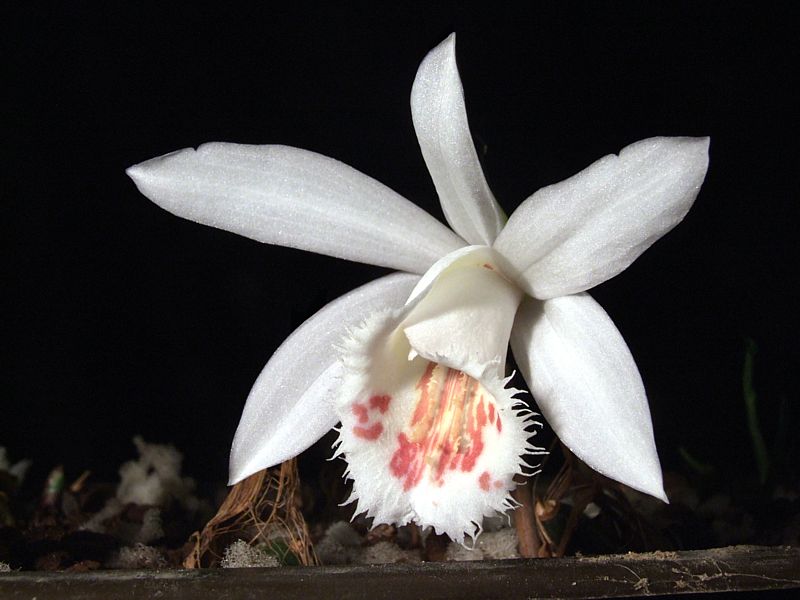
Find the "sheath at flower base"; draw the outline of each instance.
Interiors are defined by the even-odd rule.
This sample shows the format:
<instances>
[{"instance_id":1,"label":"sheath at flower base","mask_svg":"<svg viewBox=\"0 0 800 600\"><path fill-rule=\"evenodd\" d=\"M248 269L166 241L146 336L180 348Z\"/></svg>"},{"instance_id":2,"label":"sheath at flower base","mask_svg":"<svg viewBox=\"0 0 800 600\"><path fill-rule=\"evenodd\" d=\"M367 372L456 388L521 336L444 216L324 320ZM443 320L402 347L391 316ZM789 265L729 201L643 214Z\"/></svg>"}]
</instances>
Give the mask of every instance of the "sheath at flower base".
<instances>
[{"instance_id":1,"label":"sheath at flower base","mask_svg":"<svg viewBox=\"0 0 800 600\"><path fill-rule=\"evenodd\" d=\"M525 409L505 380L504 368L508 344L545 418L566 446L597 472L666 501L644 387L630 352L611 319L585 291L617 274L684 217L698 193L708 165L708 138L653 138L634 143L615 155L606 156L566 181L539 190L519 206L507 223L485 180L471 139L455 57L455 39L452 35L424 58L412 87L411 106L416 134L451 230L386 187L338 161L295 148L214 143L153 159L127 170L143 194L174 214L260 240L400 270L341 296L306 321L275 352L250 392L231 450L230 483L297 455L341 421L337 452L347 460L358 512L365 512L379 523L419 523L459 541L479 533L482 517L510 508L514 475L522 472L524 455L538 450L529 445Z\"/></svg>"}]
</instances>

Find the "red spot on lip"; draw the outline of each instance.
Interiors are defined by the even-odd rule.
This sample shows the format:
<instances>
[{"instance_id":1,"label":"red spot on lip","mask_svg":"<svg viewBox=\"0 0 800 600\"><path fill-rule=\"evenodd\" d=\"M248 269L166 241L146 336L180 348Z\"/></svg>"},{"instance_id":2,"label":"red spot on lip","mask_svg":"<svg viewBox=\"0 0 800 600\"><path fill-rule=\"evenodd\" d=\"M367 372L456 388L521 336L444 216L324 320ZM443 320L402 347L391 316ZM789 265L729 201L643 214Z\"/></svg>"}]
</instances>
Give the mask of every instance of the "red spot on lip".
<instances>
[{"instance_id":1,"label":"red spot on lip","mask_svg":"<svg viewBox=\"0 0 800 600\"><path fill-rule=\"evenodd\" d=\"M391 398L389 395L376 395L369 398L367 404L358 402L354 403L351 410L360 424L353 427L352 430L355 436L366 440L373 441L377 439L383 431L383 427L380 422L376 422L369 426L365 426L370 420L370 410L376 410L383 414L387 411Z\"/></svg>"},{"instance_id":2,"label":"red spot on lip","mask_svg":"<svg viewBox=\"0 0 800 600\"><path fill-rule=\"evenodd\" d=\"M422 462L417 460L421 446L417 443L410 442L404 433L399 433L398 438L399 446L392 456L390 463L390 468L393 475L398 478L403 479L403 490L407 491L416 485L421 478L423 470L420 464Z\"/></svg>"},{"instance_id":3,"label":"red spot on lip","mask_svg":"<svg viewBox=\"0 0 800 600\"><path fill-rule=\"evenodd\" d=\"M489 414L489 422L493 423L495 418L495 408L493 403L489 403L489 410L488 408Z\"/></svg>"},{"instance_id":4,"label":"red spot on lip","mask_svg":"<svg viewBox=\"0 0 800 600\"><path fill-rule=\"evenodd\" d=\"M494 270L493 266L488 263L484 263L482 266L487 269L492 270Z\"/></svg>"},{"instance_id":5,"label":"red spot on lip","mask_svg":"<svg viewBox=\"0 0 800 600\"><path fill-rule=\"evenodd\" d=\"M367 428L366 427L356 426L353 427L353 433L358 437L366 440L373 441L377 439L383 431L383 427L381 423L376 423L371 426Z\"/></svg>"},{"instance_id":6,"label":"red spot on lip","mask_svg":"<svg viewBox=\"0 0 800 600\"><path fill-rule=\"evenodd\" d=\"M485 491L488 491L490 487L490 476L488 472L484 471L480 476L478 481L481 489Z\"/></svg>"},{"instance_id":7,"label":"red spot on lip","mask_svg":"<svg viewBox=\"0 0 800 600\"><path fill-rule=\"evenodd\" d=\"M355 403L352 408L352 412L357 418L360 423L366 423L368 420L368 411L367 407L363 404L359 403Z\"/></svg>"},{"instance_id":8,"label":"red spot on lip","mask_svg":"<svg viewBox=\"0 0 800 600\"><path fill-rule=\"evenodd\" d=\"M374 395L369 400L369 405L371 409L378 409L382 414L387 411L391 399L389 395Z\"/></svg>"},{"instance_id":9,"label":"red spot on lip","mask_svg":"<svg viewBox=\"0 0 800 600\"><path fill-rule=\"evenodd\" d=\"M496 423L496 425L498 433L501 433L502 431L502 427L501 420L498 415L498 417Z\"/></svg>"}]
</instances>

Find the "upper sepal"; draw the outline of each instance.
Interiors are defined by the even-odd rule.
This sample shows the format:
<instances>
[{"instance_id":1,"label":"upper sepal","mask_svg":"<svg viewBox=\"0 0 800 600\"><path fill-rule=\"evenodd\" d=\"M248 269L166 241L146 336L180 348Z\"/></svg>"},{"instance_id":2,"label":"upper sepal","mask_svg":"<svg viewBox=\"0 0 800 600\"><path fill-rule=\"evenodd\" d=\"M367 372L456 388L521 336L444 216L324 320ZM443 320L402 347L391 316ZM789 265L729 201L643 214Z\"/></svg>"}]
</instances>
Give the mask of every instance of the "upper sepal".
<instances>
[{"instance_id":1,"label":"upper sepal","mask_svg":"<svg viewBox=\"0 0 800 600\"><path fill-rule=\"evenodd\" d=\"M487 184L470 132L465 105L463 90L456 63L455 48L455 33L429 52L419 67L412 89L411 106L413 121L422 153L436 188L445 217L455 232L470 244L492 245L505 222L505 216Z\"/></svg>"}]
</instances>

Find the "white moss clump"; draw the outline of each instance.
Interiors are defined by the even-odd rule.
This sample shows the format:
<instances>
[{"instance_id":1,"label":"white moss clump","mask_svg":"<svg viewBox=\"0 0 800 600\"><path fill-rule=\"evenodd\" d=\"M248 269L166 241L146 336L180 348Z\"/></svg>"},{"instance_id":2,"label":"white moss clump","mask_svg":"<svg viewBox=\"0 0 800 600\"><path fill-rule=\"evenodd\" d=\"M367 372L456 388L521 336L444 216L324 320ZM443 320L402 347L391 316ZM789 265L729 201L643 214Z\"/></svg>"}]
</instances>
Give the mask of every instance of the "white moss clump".
<instances>
[{"instance_id":1,"label":"white moss clump","mask_svg":"<svg viewBox=\"0 0 800 600\"><path fill-rule=\"evenodd\" d=\"M161 510L155 507L147 510L143 513L141 527L133 534L133 539L140 544L148 544L165 536L162 525Z\"/></svg>"},{"instance_id":2,"label":"white moss clump","mask_svg":"<svg viewBox=\"0 0 800 600\"><path fill-rule=\"evenodd\" d=\"M341 544L346 547L359 547L362 543L362 538L358 533L347 521L338 521L329 526L324 536L333 540Z\"/></svg>"},{"instance_id":3,"label":"white moss clump","mask_svg":"<svg viewBox=\"0 0 800 600\"><path fill-rule=\"evenodd\" d=\"M449 543L445 556L446 560L459 561L465 561L518 558L518 540L515 529L506 528L495 531L485 532L480 535L475 543L475 547L471 549L454 542Z\"/></svg>"},{"instance_id":4,"label":"white moss clump","mask_svg":"<svg viewBox=\"0 0 800 600\"><path fill-rule=\"evenodd\" d=\"M325 536L321 541L314 545L315 552L319 560L322 565L339 565L350 564L355 555L352 551L334 540Z\"/></svg>"},{"instance_id":5,"label":"white moss clump","mask_svg":"<svg viewBox=\"0 0 800 600\"><path fill-rule=\"evenodd\" d=\"M188 512L196 512L200 507L200 502L193 494L195 483L191 478L181 476L182 454L172 446L146 443L139 435L133 438L140 459L124 463L119 470L120 480L115 497L109 499L104 507L82 525L81 529L101 533L114 534L128 544L149 544L164 536L161 519L161 509L169 507L173 503L178 503ZM124 511L128 503L151 507L143 513L142 523L116 522L112 527L113 531L109 531L109 523Z\"/></svg>"},{"instance_id":6,"label":"white moss clump","mask_svg":"<svg viewBox=\"0 0 800 600\"><path fill-rule=\"evenodd\" d=\"M421 560L417 551L413 550L403 550L393 542L385 541L381 541L373 545L364 548L362 554L360 562L364 564L414 563Z\"/></svg>"},{"instance_id":7,"label":"white moss clump","mask_svg":"<svg viewBox=\"0 0 800 600\"><path fill-rule=\"evenodd\" d=\"M315 551L322 565L338 565L356 562L361 553L362 538L347 521L338 521L329 526L321 540L315 546Z\"/></svg>"},{"instance_id":8,"label":"white moss clump","mask_svg":"<svg viewBox=\"0 0 800 600\"><path fill-rule=\"evenodd\" d=\"M4 562L0 562L0 572L10 572L11 570L10 566L6 563Z\"/></svg>"},{"instance_id":9,"label":"white moss clump","mask_svg":"<svg viewBox=\"0 0 800 600\"><path fill-rule=\"evenodd\" d=\"M483 560L484 558L483 552L479 548L470 549L458 543L452 542L448 546L445 553L445 560L450 561L472 561Z\"/></svg>"},{"instance_id":10,"label":"white moss clump","mask_svg":"<svg viewBox=\"0 0 800 600\"><path fill-rule=\"evenodd\" d=\"M167 562L163 554L159 549L139 543L132 546L123 547L116 551L106 563L106 566L113 569L155 569L167 566Z\"/></svg>"},{"instance_id":11,"label":"white moss clump","mask_svg":"<svg viewBox=\"0 0 800 600\"><path fill-rule=\"evenodd\" d=\"M181 476L182 454L171 445L148 444L139 435L132 439L139 453L139 460L130 461L122 465L119 472L121 479L116 495L120 502L165 507L172 501L178 501L186 510L193 511L199 507L199 500L193 495L195 484L191 478Z\"/></svg>"},{"instance_id":12,"label":"white moss clump","mask_svg":"<svg viewBox=\"0 0 800 600\"><path fill-rule=\"evenodd\" d=\"M102 509L94 514L80 526L80 530L85 530L97 533L108 533L105 522L110 520L119 515L125 507L117 498L110 498Z\"/></svg>"},{"instance_id":13,"label":"white moss clump","mask_svg":"<svg viewBox=\"0 0 800 600\"><path fill-rule=\"evenodd\" d=\"M518 558L518 538L515 529L508 528L492 532L488 532L481 535L477 541L477 546L482 553L485 559L505 559Z\"/></svg>"},{"instance_id":14,"label":"white moss clump","mask_svg":"<svg viewBox=\"0 0 800 600\"><path fill-rule=\"evenodd\" d=\"M242 540L237 540L228 546L220 563L223 568L275 567L279 566L278 560L257 547L252 547Z\"/></svg>"},{"instance_id":15,"label":"white moss clump","mask_svg":"<svg viewBox=\"0 0 800 600\"><path fill-rule=\"evenodd\" d=\"M12 465L7 456L7 452L5 447L0 446L0 471L6 471L17 479L18 483L22 483L25 475L28 469L31 465L32 461L28 459L22 460Z\"/></svg>"}]
</instances>

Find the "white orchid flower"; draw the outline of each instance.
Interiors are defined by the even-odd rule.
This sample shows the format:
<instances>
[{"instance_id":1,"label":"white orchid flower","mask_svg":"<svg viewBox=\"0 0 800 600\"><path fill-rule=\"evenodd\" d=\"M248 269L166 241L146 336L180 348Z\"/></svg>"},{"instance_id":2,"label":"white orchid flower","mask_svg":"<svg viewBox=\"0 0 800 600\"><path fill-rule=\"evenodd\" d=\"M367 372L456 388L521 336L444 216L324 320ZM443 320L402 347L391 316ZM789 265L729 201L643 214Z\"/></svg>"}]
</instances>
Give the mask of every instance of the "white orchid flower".
<instances>
[{"instance_id":1,"label":"white orchid flower","mask_svg":"<svg viewBox=\"0 0 800 600\"><path fill-rule=\"evenodd\" d=\"M132 167L127 171L143 194L174 214L268 243L288 246L400 270L341 296L308 319L275 352L250 392L231 450L230 484L299 454L341 421L338 451L346 457L358 510L382 523L418 522L461 541L480 532L481 518L510 507L514 475L523 471L522 457L530 450L525 418L504 373L508 344L543 414L564 444L597 472L666 501L644 386L632 357L614 323L585 291L619 273L686 215L702 184L708 165L708 138L653 138L634 143L615 155L605 156L568 180L543 188L524 201L507 222L485 180L470 134L452 35L424 58L412 88L411 107L417 136L451 230L380 183L335 160L296 148L212 143L162 156Z\"/></svg>"}]
</instances>

